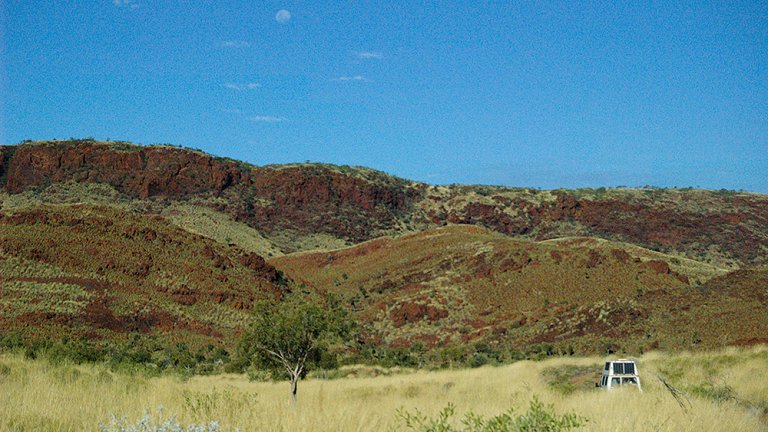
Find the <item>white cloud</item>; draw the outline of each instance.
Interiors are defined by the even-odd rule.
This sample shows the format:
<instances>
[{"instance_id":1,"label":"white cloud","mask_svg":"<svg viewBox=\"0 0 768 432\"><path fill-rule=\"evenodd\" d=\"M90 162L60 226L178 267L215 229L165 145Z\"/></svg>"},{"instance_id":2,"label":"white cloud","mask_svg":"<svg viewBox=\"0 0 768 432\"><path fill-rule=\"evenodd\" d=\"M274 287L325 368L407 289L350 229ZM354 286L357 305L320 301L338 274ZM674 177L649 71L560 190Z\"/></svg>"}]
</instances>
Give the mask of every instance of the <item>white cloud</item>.
<instances>
[{"instance_id":1,"label":"white cloud","mask_svg":"<svg viewBox=\"0 0 768 432\"><path fill-rule=\"evenodd\" d=\"M374 51L361 51L359 52L355 52L355 54L358 58L365 59L379 59L384 58L383 53Z\"/></svg>"},{"instance_id":2,"label":"white cloud","mask_svg":"<svg viewBox=\"0 0 768 432\"><path fill-rule=\"evenodd\" d=\"M342 76L335 79L335 81L351 81L364 82L368 82L369 80L363 76L361 75L357 75L353 76Z\"/></svg>"},{"instance_id":3,"label":"white cloud","mask_svg":"<svg viewBox=\"0 0 768 432\"><path fill-rule=\"evenodd\" d=\"M262 86L258 83L225 83L221 85L228 89L234 90L238 91L253 90L260 88Z\"/></svg>"},{"instance_id":4,"label":"white cloud","mask_svg":"<svg viewBox=\"0 0 768 432\"><path fill-rule=\"evenodd\" d=\"M259 122L264 122L271 123L282 122L286 120L284 117L269 116L265 116L262 115L258 116L253 116L249 118L249 120Z\"/></svg>"},{"instance_id":5,"label":"white cloud","mask_svg":"<svg viewBox=\"0 0 768 432\"><path fill-rule=\"evenodd\" d=\"M221 42L220 46L222 47L229 48L245 48L250 47L250 43L246 41L238 40L229 40Z\"/></svg>"},{"instance_id":6,"label":"white cloud","mask_svg":"<svg viewBox=\"0 0 768 432\"><path fill-rule=\"evenodd\" d=\"M135 0L113 0L113 4L118 7L130 7L128 8L134 9L138 8L138 4L136 4Z\"/></svg>"},{"instance_id":7,"label":"white cloud","mask_svg":"<svg viewBox=\"0 0 768 432\"><path fill-rule=\"evenodd\" d=\"M289 11L282 9L277 12L275 16L275 20L279 23L283 24L288 22L291 18L291 15Z\"/></svg>"}]
</instances>

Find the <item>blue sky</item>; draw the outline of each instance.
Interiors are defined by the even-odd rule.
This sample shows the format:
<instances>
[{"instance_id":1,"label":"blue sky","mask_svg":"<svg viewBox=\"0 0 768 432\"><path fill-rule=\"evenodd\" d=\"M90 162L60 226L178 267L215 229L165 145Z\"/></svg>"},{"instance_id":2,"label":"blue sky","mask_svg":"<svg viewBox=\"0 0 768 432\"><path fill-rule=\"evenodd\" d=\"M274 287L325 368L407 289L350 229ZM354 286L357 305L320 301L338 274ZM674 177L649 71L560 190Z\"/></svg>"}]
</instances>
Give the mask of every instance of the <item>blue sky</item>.
<instances>
[{"instance_id":1,"label":"blue sky","mask_svg":"<svg viewBox=\"0 0 768 432\"><path fill-rule=\"evenodd\" d=\"M259 164L311 161L367 166L431 184L474 183L547 188L645 185L739 189L768 192L768 2L623 2L413 1L390 2L101 0L65 1L3 0L0 5L0 142L89 136L142 143L173 143Z\"/></svg>"}]
</instances>

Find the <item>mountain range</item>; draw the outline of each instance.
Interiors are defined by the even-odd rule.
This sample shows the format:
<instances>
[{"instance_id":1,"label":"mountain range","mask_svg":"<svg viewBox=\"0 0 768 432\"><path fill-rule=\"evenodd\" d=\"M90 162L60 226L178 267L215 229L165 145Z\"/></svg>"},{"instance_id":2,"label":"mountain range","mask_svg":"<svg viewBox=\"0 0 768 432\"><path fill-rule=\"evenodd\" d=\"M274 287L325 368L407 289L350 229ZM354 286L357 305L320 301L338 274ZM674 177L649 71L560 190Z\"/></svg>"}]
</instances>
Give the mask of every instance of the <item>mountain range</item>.
<instances>
[{"instance_id":1,"label":"mountain range","mask_svg":"<svg viewBox=\"0 0 768 432\"><path fill-rule=\"evenodd\" d=\"M88 140L38 141L0 147L0 332L29 340L68 337L121 343L139 335L200 346L212 344L231 348L246 325L253 302L262 298L278 298L288 290L306 289L337 294L360 325L359 341L363 346L425 351L466 346L522 351L593 352L711 347L768 343L768 321L764 316L768 293L768 196L755 193L643 187L557 190L471 185L430 185L398 178L369 168L309 163L259 166L173 146L147 146Z\"/></svg>"}]
</instances>

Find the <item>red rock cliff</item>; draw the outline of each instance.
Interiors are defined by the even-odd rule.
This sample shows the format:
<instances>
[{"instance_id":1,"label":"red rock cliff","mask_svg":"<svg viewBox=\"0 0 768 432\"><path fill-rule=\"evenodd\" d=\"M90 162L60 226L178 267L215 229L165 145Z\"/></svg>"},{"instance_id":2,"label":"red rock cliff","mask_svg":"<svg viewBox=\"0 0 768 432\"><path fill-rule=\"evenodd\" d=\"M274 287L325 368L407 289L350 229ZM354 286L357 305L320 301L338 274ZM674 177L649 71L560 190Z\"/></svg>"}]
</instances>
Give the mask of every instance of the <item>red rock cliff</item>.
<instances>
[{"instance_id":1,"label":"red rock cliff","mask_svg":"<svg viewBox=\"0 0 768 432\"><path fill-rule=\"evenodd\" d=\"M117 150L108 145L93 143L70 145L64 143L19 145L8 167L7 192L18 193L29 187L42 185L52 182L69 181L106 183L129 195L145 198L158 195L174 197L209 191L220 191L239 181L243 173L234 164L221 161L210 156L180 149L161 147L145 147L131 146L126 150Z\"/></svg>"},{"instance_id":2,"label":"red rock cliff","mask_svg":"<svg viewBox=\"0 0 768 432\"><path fill-rule=\"evenodd\" d=\"M418 194L403 181L378 173L361 176L320 165L303 165L280 167L252 167L189 150L165 147L146 147L77 141L26 144L15 147L15 153L8 164L6 191L15 194L31 187L66 181L106 183L131 196L142 198L161 196L175 198L199 194L220 194L226 191L227 203L221 209L263 231L289 228L301 233L324 232L355 240L362 240L378 235L379 231L396 227L398 216L407 211L411 199Z\"/></svg>"},{"instance_id":3,"label":"red rock cliff","mask_svg":"<svg viewBox=\"0 0 768 432\"><path fill-rule=\"evenodd\" d=\"M494 196L492 201L479 202L470 192L461 196L460 205L439 202L441 211L431 210L423 215L415 204L423 199L443 199L425 196L426 185L412 183L370 170L307 164L284 166L253 167L193 151L169 147L144 147L132 145L78 141L39 143L0 147L0 179L7 178L6 191L13 193L52 182L67 181L106 183L131 196L142 198L161 196L172 198L215 195L223 198L217 208L263 232L287 230L301 234L326 233L353 241L367 240L400 229L408 218L425 226L449 223L463 223L481 225L511 235L532 235L539 239L571 235L574 228L583 234L621 240L657 249L683 251L694 257L705 256L711 247L743 263L768 264L764 251L768 249L768 196L752 194L719 194L712 192L678 193L677 200L657 199L654 194L615 194L611 197L586 199L566 191L558 192L556 200L536 203L518 197Z\"/></svg>"}]
</instances>

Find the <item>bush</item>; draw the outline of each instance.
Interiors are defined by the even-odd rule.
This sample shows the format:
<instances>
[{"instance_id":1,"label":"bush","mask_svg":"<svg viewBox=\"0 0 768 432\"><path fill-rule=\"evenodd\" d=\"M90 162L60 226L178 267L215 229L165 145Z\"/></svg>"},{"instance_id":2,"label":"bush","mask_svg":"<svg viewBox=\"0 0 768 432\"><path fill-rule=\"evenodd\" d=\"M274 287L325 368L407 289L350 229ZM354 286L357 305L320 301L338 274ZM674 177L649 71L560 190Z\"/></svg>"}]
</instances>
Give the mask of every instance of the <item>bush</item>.
<instances>
[{"instance_id":1,"label":"bush","mask_svg":"<svg viewBox=\"0 0 768 432\"><path fill-rule=\"evenodd\" d=\"M112 414L109 425L100 424L100 432L222 432L218 422L212 421L207 424L190 424L185 427L178 422L174 416L166 419L162 419L162 408L158 408L158 419L154 420L148 412L134 423L129 421L124 417L118 419Z\"/></svg>"},{"instance_id":2,"label":"bush","mask_svg":"<svg viewBox=\"0 0 768 432\"><path fill-rule=\"evenodd\" d=\"M483 366L489 363L490 361L488 357L485 353L475 353L472 357L471 361L470 362L470 367L475 368Z\"/></svg>"},{"instance_id":3,"label":"bush","mask_svg":"<svg viewBox=\"0 0 768 432\"><path fill-rule=\"evenodd\" d=\"M542 371L542 375L547 384L550 388L563 394L568 395L578 391L584 391L594 389L594 381L599 378L599 372L602 368L601 364L586 365L588 366L564 365L556 367L548 367Z\"/></svg>"},{"instance_id":4,"label":"bush","mask_svg":"<svg viewBox=\"0 0 768 432\"><path fill-rule=\"evenodd\" d=\"M585 425L587 418L570 413L559 416L553 412L553 405L545 405L534 396L527 412L515 417L512 409L503 414L486 419L479 415L471 412L465 415L461 421L461 426L456 426L456 422L452 419L455 413L455 406L450 403L438 414L437 418L430 418L422 414L417 410L413 413L398 410L398 415L409 430L416 432L557 432L580 428Z\"/></svg>"},{"instance_id":5,"label":"bush","mask_svg":"<svg viewBox=\"0 0 768 432\"><path fill-rule=\"evenodd\" d=\"M721 385L717 385L713 383L703 383L689 387L690 393L696 396L716 402L725 402L736 399L736 394L733 388L724 383Z\"/></svg>"},{"instance_id":6,"label":"bush","mask_svg":"<svg viewBox=\"0 0 768 432\"><path fill-rule=\"evenodd\" d=\"M5 351L21 350L26 358L31 359L43 358L54 364L63 364L68 363L81 364L106 363L111 369L129 373L138 372L153 375L160 373L174 373L187 376L191 374L208 375L224 371L231 361L229 352L223 347L210 344L193 350L184 343L171 343L159 341L152 337L136 334L125 342L92 340L83 337L72 339L66 336L57 341L49 339L36 341L23 339L16 334L0 335L0 352Z\"/></svg>"}]
</instances>

